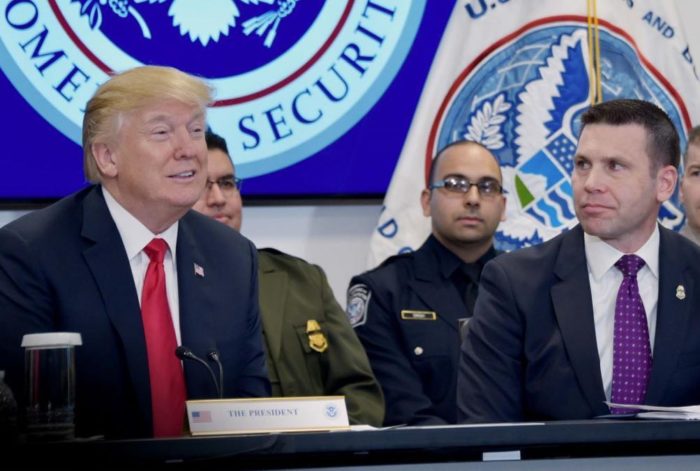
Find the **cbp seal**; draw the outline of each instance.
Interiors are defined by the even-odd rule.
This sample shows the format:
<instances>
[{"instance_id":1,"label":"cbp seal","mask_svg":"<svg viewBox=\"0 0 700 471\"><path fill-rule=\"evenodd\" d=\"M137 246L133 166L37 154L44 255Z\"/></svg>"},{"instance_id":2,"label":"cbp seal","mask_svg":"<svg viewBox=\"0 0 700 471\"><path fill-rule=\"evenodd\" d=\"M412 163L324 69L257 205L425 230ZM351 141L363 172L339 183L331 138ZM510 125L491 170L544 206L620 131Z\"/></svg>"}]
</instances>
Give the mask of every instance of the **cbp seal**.
<instances>
[{"instance_id":1,"label":"cbp seal","mask_svg":"<svg viewBox=\"0 0 700 471\"><path fill-rule=\"evenodd\" d=\"M508 194L507 219L499 225L495 243L501 250L510 250L544 241L577 224L573 203L573 191L570 178L580 125L579 116L590 105L589 56L585 19L560 21L554 19L534 22L488 48L477 62L469 65L453 85L431 130L426 157L430 160L436 150L458 139L469 139L482 143L496 155L503 168L504 188ZM667 81L645 62L640 62L630 39L626 33L601 20L600 28L601 72L605 80L604 99L622 98L622 93L656 103L667 112L678 129L684 129L682 105L669 87ZM683 222L683 215L677 194L663 205L659 217L664 225L677 230Z\"/></svg>"},{"instance_id":2,"label":"cbp seal","mask_svg":"<svg viewBox=\"0 0 700 471\"><path fill-rule=\"evenodd\" d=\"M262 175L304 160L342 135L370 110L392 81L410 49L425 8L425 0L356 0L319 2L310 0L209 0L202 2L183 0L6 0L0 20L0 67L23 97L51 124L76 143L80 143L83 108L96 89L112 73L145 64L171 65L204 78L217 90L216 100L209 114L209 125L227 140L242 177Z\"/></svg>"},{"instance_id":3,"label":"cbp seal","mask_svg":"<svg viewBox=\"0 0 700 471\"><path fill-rule=\"evenodd\" d=\"M368 305L371 297L371 292L366 284L355 284L348 289L347 296L347 303L346 314L351 325L354 327L360 326L365 324L367 320Z\"/></svg>"}]
</instances>

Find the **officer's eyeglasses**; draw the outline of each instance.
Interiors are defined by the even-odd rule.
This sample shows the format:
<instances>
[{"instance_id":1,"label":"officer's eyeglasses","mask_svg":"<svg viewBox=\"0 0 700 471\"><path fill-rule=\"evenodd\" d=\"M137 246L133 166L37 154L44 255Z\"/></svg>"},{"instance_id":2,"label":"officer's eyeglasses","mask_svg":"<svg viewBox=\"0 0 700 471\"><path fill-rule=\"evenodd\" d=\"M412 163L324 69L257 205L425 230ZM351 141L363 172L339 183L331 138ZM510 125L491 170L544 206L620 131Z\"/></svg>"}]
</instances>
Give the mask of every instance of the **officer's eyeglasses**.
<instances>
[{"instance_id":1,"label":"officer's eyeglasses","mask_svg":"<svg viewBox=\"0 0 700 471\"><path fill-rule=\"evenodd\" d=\"M240 191L242 187L242 179L232 176L228 176L217 179L216 181L208 180L207 179L206 186L207 191L210 191L213 185L216 184L221 192L225 194L231 194L236 190Z\"/></svg>"},{"instance_id":2,"label":"officer's eyeglasses","mask_svg":"<svg viewBox=\"0 0 700 471\"><path fill-rule=\"evenodd\" d=\"M451 176L435 182L428 187L432 190L442 188L452 193L459 193L464 194L469 192L472 186L476 186L479 194L482 197L492 197L502 193L503 190L501 184L496 180L492 178L484 178L476 182L471 182L465 177Z\"/></svg>"}]
</instances>

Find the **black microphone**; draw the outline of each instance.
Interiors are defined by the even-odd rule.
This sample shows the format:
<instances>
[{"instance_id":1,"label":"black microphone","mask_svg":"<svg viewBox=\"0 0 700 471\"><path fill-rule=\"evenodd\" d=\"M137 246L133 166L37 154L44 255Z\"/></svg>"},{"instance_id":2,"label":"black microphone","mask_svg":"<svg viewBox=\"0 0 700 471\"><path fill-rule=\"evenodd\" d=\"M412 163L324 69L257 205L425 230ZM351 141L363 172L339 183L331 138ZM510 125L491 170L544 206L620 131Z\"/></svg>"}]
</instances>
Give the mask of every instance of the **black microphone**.
<instances>
[{"instance_id":1,"label":"black microphone","mask_svg":"<svg viewBox=\"0 0 700 471\"><path fill-rule=\"evenodd\" d=\"M193 360L197 362L202 364L206 368L209 373L214 384L217 392L219 394L219 398L223 397L221 389L215 375L213 371L206 361L196 355L187 347L181 345L176 348L175 353L178 358L182 360Z\"/></svg>"},{"instance_id":2,"label":"black microphone","mask_svg":"<svg viewBox=\"0 0 700 471\"><path fill-rule=\"evenodd\" d=\"M217 364L219 372L219 387L220 385L219 394L220 398L223 398L224 381L223 374L223 368L218 352L215 350L211 350L213 351L208 352L207 357L212 360Z\"/></svg>"}]
</instances>

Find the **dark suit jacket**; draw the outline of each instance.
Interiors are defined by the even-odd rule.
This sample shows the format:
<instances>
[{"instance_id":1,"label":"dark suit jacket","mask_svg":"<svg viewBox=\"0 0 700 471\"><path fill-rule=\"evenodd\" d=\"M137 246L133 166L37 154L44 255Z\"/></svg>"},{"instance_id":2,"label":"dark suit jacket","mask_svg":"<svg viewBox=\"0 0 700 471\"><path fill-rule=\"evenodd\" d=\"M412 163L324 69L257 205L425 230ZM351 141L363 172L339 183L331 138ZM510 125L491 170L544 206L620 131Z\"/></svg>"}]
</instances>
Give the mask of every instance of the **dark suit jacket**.
<instances>
[{"instance_id":1,"label":"dark suit jacket","mask_svg":"<svg viewBox=\"0 0 700 471\"><path fill-rule=\"evenodd\" d=\"M605 400L596 341L589 281L581 226L538 246L503 255L488 264L483 271L474 317L470 323L462 347L459 376L458 407L462 421L504 421L586 419L609 413ZM700 248L676 233L660 227L660 264L656 335L653 354L653 366L645 400L645 404L674 406L700 404L700 290ZM685 297L676 295L679 284L685 288Z\"/></svg>"},{"instance_id":2,"label":"dark suit jacket","mask_svg":"<svg viewBox=\"0 0 700 471\"><path fill-rule=\"evenodd\" d=\"M349 305L354 303L352 292L365 287L369 295L364 319L354 319L355 329L367 352L371 365L384 393L386 409L384 425L388 426L399 424L422 425L455 423L457 419L456 395L460 340L459 320L471 317L452 280L444 272L446 266L453 262L455 267L462 262L444 260L445 255L456 258L432 236L416 252L388 258L380 267L353 278L350 283ZM422 320L401 314L405 311L422 311L436 314L434 320ZM480 261L492 258L496 254L492 248ZM349 306L348 311L351 317L353 308Z\"/></svg>"},{"instance_id":3,"label":"dark suit jacket","mask_svg":"<svg viewBox=\"0 0 700 471\"><path fill-rule=\"evenodd\" d=\"M381 390L375 378L363 347L334 297L325 275L320 267L308 263L301 259L270 249L263 249L258 252L259 266L260 305L264 336L267 348L267 362L273 396L307 396L344 395L351 423L381 426L384 415L384 404ZM328 345L326 351L320 352L311 348L306 328L308 320L315 320L319 325Z\"/></svg>"},{"instance_id":4,"label":"dark suit jacket","mask_svg":"<svg viewBox=\"0 0 700 471\"><path fill-rule=\"evenodd\" d=\"M32 213L0 229L0 369L7 369L7 380L22 403L24 398L23 375L24 359L20 344L23 335L30 332L69 331L82 333L83 346L76 347L76 422L78 436L102 434L114 437L135 437L152 436L152 419L148 368L145 341L136 289L122 240L106 206L100 187L91 187L70 196L47 208ZM218 350L224 369L225 396L264 396L270 393L265 367L258 308L256 251L251 243L231 229L191 210L180 220L176 256L178 275L181 343L203 358L212 349ZM212 380L203 365L184 362L188 399L218 397ZM195 263L204 269L204 277L194 273Z\"/></svg>"}]
</instances>

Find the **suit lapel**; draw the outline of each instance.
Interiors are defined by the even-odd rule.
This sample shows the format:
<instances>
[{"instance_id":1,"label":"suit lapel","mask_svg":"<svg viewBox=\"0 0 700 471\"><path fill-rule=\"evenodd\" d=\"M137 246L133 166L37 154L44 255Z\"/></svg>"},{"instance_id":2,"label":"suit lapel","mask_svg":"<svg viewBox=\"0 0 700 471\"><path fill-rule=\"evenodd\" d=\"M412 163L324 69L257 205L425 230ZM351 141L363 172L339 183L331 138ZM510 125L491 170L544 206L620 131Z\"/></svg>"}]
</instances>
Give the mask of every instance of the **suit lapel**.
<instances>
[{"instance_id":1,"label":"suit lapel","mask_svg":"<svg viewBox=\"0 0 700 471\"><path fill-rule=\"evenodd\" d=\"M411 288L424 303L438 313L438 320L446 323L455 331L459 332L458 319L467 317L467 313L462 300L450 280L445 280L440 272L439 265L434 254L424 246L416 254L416 278L410 282ZM442 280L441 285L436 285L436 280Z\"/></svg>"},{"instance_id":2,"label":"suit lapel","mask_svg":"<svg viewBox=\"0 0 700 471\"><path fill-rule=\"evenodd\" d=\"M268 349L271 357L274 361L278 361L280 356L283 326L284 322L288 276L285 272L275 270L274 266L270 263L264 252L258 252L259 273L260 309L261 314L264 312L269 315L261 315L262 322Z\"/></svg>"},{"instance_id":3,"label":"suit lapel","mask_svg":"<svg viewBox=\"0 0 700 471\"><path fill-rule=\"evenodd\" d=\"M608 413L608 409L604 404L605 398L600 369L600 361L598 356L589 280L583 242L583 231L579 225L564 236L558 258L555 264L554 271L559 280L553 284L551 292L554 310L564 343L567 352L579 385L595 414L600 415Z\"/></svg>"},{"instance_id":4,"label":"suit lapel","mask_svg":"<svg viewBox=\"0 0 700 471\"><path fill-rule=\"evenodd\" d=\"M196 354L200 356L205 355L213 349L218 350L215 339L211 337L211 332L216 332L220 313L213 304L222 294L217 292L217 288L224 289L226 281L213 279L214 275L207 273L207 261L200 249L189 213L179 221L177 242L176 259L178 278L178 288L181 340L181 344L189 348ZM202 368L201 365L192 365L196 368ZM191 365L185 364L186 370Z\"/></svg>"},{"instance_id":5,"label":"suit lapel","mask_svg":"<svg viewBox=\"0 0 700 471\"><path fill-rule=\"evenodd\" d=\"M693 298L695 280L691 275L688 260L683 258L679 250L675 250L667 229L660 227L659 270L659 282L656 329L652 371L645 400L647 404L661 404L670 375L676 370L676 365L693 306ZM676 293L679 286L683 287L685 295L684 299L679 299Z\"/></svg>"},{"instance_id":6,"label":"suit lapel","mask_svg":"<svg viewBox=\"0 0 700 471\"><path fill-rule=\"evenodd\" d=\"M133 277L123 244L117 228L109 212L99 187L95 187L85 198L83 208L83 225L81 234L87 241L83 254L100 292L106 313L112 323L117 334L121 339L132 383L144 417L151 417L150 391L146 347L137 293L133 281Z\"/></svg>"}]
</instances>

